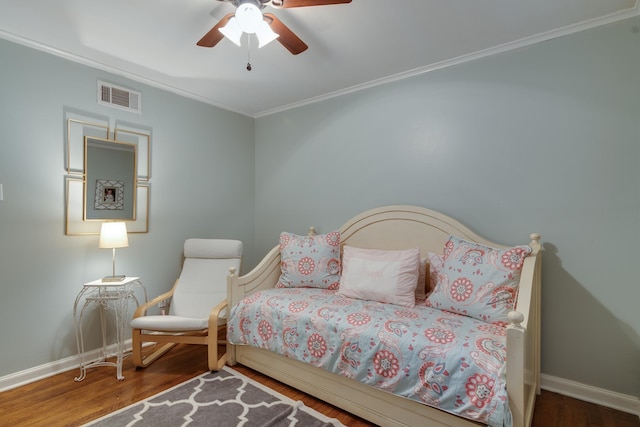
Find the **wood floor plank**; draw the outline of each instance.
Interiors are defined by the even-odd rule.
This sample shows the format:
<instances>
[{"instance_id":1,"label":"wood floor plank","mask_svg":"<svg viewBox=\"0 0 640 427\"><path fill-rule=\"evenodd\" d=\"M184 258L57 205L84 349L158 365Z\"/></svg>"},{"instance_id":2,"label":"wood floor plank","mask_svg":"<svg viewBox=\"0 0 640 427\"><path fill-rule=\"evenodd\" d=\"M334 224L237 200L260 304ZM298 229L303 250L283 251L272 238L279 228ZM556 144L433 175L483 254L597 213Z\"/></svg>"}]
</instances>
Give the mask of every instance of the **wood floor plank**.
<instances>
[{"instance_id":1,"label":"wood floor plank","mask_svg":"<svg viewBox=\"0 0 640 427\"><path fill-rule=\"evenodd\" d=\"M205 346L189 345L179 345L146 369L135 370L129 358L125 359L123 370L124 380L119 382L115 377L115 368L103 367L91 369L83 382L74 382L79 370L66 372L14 389L0 393L0 426L41 427L73 427L78 426L153 395L208 371L207 366L207 354ZM543 391L537 399L532 427L640 427L640 419L634 415L574 399L554 393ZM351 427L369 427L374 425L348 413L241 365L236 365L234 369L292 399L302 401L308 406Z\"/></svg>"}]
</instances>

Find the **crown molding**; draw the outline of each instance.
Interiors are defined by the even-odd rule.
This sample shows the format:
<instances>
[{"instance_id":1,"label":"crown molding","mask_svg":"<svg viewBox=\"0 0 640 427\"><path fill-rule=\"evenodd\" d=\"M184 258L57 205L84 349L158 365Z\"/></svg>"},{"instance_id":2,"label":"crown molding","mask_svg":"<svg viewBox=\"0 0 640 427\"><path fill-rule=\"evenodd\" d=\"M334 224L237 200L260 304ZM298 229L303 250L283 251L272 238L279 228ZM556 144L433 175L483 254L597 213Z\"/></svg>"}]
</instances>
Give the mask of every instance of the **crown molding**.
<instances>
[{"instance_id":1,"label":"crown molding","mask_svg":"<svg viewBox=\"0 0 640 427\"><path fill-rule=\"evenodd\" d=\"M352 93L401 80L433 71L492 56L572 34L640 15L640 0L638 0L633 8L575 24L515 41L432 64L382 78L294 103L256 113L253 118L263 117L295 108Z\"/></svg>"},{"instance_id":2,"label":"crown molding","mask_svg":"<svg viewBox=\"0 0 640 427\"><path fill-rule=\"evenodd\" d=\"M429 72L495 55L597 27L640 15L640 0L636 0L635 6L629 9L582 22L501 45L424 66L332 92L285 105L253 114L231 108L216 101L137 74L121 70L115 67L74 54L63 50L0 30L0 38L4 39L78 63L94 68L181 96L195 100L209 105L256 119L292 109L390 83Z\"/></svg>"}]
</instances>

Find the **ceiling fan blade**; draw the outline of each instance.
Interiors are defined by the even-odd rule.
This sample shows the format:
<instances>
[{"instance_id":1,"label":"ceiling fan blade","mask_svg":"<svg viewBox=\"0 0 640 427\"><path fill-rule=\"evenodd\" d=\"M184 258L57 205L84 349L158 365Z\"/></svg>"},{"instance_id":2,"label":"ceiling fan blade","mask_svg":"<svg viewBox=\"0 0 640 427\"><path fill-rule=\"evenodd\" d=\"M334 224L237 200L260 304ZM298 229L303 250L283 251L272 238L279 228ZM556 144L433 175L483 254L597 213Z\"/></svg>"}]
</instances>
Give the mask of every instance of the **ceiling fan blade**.
<instances>
[{"instance_id":1,"label":"ceiling fan blade","mask_svg":"<svg viewBox=\"0 0 640 427\"><path fill-rule=\"evenodd\" d=\"M297 36L272 13L265 13L264 16L274 32L280 36L275 40L278 40L282 46L286 47L288 51L296 55L303 52L310 47Z\"/></svg>"},{"instance_id":2,"label":"ceiling fan blade","mask_svg":"<svg viewBox=\"0 0 640 427\"><path fill-rule=\"evenodd\" d=\"M299 7L316 6L338 4L342 4L351 3L351 0L281 0L278 2L274 2L274 6L275 5L282 8L292 8Z\"/></svg>"},{"instance_id":3,"label":"ceiling fan blade","mask_svg":"<svg viewBox=\"0 0 640 427\"><path fill-rule=\"evenodd\" d=\"M274 32L280 36L276 39L294 55L301 53L308 49L308 46L273 14L269 13L264 13L264 17L266 18Z\"/></svg>"},{"instance_id":4,"label":"ceiling fan blade","mask_svg":"<svg viewBox=\"0 0 640 427\"><path fill-rule=\"evenodd\" d=\"M197 45L203 47L213 47L225 37L219 30L219 29L227 24L230 18L234 16L234 13L229 13L222 18L214 27L197 42Z\"/></svg>"}]
</instances>

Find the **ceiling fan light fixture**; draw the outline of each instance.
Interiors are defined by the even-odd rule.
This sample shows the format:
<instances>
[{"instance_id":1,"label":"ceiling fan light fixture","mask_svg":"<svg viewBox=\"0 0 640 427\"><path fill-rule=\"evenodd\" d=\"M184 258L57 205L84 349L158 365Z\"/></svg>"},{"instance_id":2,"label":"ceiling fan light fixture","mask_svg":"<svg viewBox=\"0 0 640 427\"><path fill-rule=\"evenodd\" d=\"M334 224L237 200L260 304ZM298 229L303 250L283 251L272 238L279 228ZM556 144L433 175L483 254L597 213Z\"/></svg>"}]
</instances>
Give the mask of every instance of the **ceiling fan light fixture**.
<instances>
[{"instance_id":1,"label":"ceiling fan light fixture","mask_svg":"<svg viewBox=\"0 0 640 427\"><path fill-rule=\"evenodd\" d=\"M272 13L262 11L269 5L276 8L297 8L309 6L316 6L351 3L353 0L219 0L231 3L235 8L235 12L226 14L195 44L202 47L214 47L224 38L231 40L234 44L241 46L242 33L256 34L261 48L277 38L280 44L286 48L292 55L297 55L307 50L308 46L289 28L276 16ZM248 41L252 40L249 36Z\"/></svg>"},{"instance_id":2,"label":"ceiling fan light fixture","mask_svg":"<svg viewBox=\"0 0 640 427\"><path fill-rule=\"evenodd\" d=\"M235 17L232 17L224 27L219 28L219 31L227 38L231 41L238 46L241 46L241 38L243 31Z\"/></svg>"},{"instance_id":3,"label":"ceiling fan light fixture","mask_svg":"<svg viewBox=\"0 0 640 427\"><path fill-rule=\"evenodd\" d=\"M241 46L241 38L243 33L256 34L259 42L259 49L279 37L271 28L265 20L260 8L255 4L253 0L247 0L237 6L235 16L230 18L227 24L219 29L222 34L236 45Z\"/></svg>"}]
</instances>

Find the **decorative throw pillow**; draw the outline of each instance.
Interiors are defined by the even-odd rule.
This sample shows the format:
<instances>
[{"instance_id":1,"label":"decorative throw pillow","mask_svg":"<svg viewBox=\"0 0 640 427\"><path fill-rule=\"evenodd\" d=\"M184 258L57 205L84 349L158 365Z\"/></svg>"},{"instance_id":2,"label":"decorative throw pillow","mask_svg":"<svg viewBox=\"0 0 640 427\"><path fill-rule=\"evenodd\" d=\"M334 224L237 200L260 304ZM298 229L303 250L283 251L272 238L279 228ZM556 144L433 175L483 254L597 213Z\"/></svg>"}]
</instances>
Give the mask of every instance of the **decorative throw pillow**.
<instances>
[{"instance_id":1,"label":"decorative throw pillow","mask_svg":"<svg viewBox=\"0 0 640 427\"><path fill-rule=\"evenodd\" d=\"M469 316L487 322L504 326L508 324L508 313L513 310L517 294L520 276L524 260L532 251L528 246L518 246L506 249L498 249L465 240L451 235L444 248L442 258L434 254L429 255L431 266L431 276L433 291L427 299L427 305L439 309Z\"/></svg>"},{"instance_id":2,"label":"decorative throw pillow","mask_svg":"<svg viewBox=\"0 0 640 427\"><path fill-rule=\"evenodd\" d=\"M418 282L420 258L419 249L400 250L390 251L386 250L366 249L344 246L343 251L343 269L338 294L352 298L390 303L408 307L414 307L416 287Z\"/></svg>"},{"instance_id":3,"label":"decorative throw pillow","mask_svg":"<svg viewBox=\"0 0 640 427\"><path fill-rule=\"evenodd\" d=\"M279 245L281 254L281 275L276 286L280 288L309 287L331 289L337 289L340 281L340 231L333 231L329 233L310 236L302 236L285 232L281 233Z\"/></svg>"}]
</instances>

